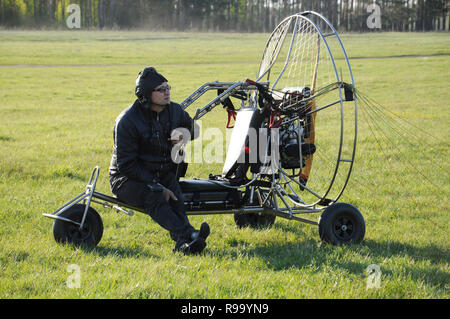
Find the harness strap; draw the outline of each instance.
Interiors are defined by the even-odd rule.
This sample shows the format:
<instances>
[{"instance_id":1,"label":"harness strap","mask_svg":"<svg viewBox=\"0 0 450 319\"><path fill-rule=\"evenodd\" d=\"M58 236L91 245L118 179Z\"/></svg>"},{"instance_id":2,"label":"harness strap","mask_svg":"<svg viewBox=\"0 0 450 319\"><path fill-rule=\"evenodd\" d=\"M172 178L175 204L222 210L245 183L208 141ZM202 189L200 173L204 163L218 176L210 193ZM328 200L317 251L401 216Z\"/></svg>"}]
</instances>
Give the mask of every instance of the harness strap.
<instances>
[{"instance_id":1,"label":"harness strap","mask_svg":"<svg viewBox=\"0 0 450 319\"><path fill-rule=\"evenodd\" d=\"M232 117L235 122L236 118L236 111L233 109L227 108L228 117L227 121L226 128L234 128L234 124L232 125L230 125L231 119Z\"/></svg>"},{"instance_id":2,"label":"harness strap","mask_svg":"<svg viewBox=\"0 0 450 319\"><path fill-rule=\"evenodd\" d=\"M276 110L272 110L270 117L269 124L269 129L276 128L280 127L280 126L282 122L280 115L280 112Z\"/></svg>"}]
</instances>

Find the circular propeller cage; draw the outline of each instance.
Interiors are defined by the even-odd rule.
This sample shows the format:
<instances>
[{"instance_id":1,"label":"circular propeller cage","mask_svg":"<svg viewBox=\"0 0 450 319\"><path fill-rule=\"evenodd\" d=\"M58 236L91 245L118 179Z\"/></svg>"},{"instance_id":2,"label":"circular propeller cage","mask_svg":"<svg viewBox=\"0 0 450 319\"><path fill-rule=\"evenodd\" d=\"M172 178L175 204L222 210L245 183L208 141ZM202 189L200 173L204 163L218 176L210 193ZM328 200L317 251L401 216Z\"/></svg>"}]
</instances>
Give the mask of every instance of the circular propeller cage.
<instances>
[{"instance_id":1,"label":"circular propeller cage","mask_svg":"<svg viewBox=\"0 0 450 319\"><path fill-rule=\"evenodd\" d=\"M326 206L338 200L348 183L355 157L357 130L357 101L353 93L355 86L348 56L336 31L329 21L318 13L307 11L287 17L277 26L268 39L257 76L257 82L267 81L269 91L275 99L292 99L296 96L285 92L298 92L305 88L309 89L311 95L306 104L309 108L306 112L309 121L307 129L302 119L284 119L280 129L286 128L290 125L307 131L302 142L315 147L315 152L302 157L303 166L300 172L278 166L278 188L275 195L283 201L279 205L289 210L296 207L311 207L317 205Z\"/></svg>"}]
</instances>

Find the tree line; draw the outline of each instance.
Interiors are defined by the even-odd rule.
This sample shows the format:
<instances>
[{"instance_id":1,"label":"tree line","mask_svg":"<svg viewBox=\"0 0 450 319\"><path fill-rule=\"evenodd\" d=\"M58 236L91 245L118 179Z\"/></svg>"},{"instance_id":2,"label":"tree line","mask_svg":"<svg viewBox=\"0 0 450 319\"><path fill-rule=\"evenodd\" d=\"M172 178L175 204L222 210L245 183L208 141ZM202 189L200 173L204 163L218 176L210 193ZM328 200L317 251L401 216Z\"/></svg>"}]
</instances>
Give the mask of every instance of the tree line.
<instances>
[{"instance_id":1,"label":"tree line","mask_svg":"<svg viewBox=\"0 0 450 319\"><path fill-rule=\"evenodd\" d=\"M301 11L312 10L323 14L339 31L369 31L367 20L375 12L368 11L370 5L376 3L379 8L381 27L375 29L383 31L418 31L449 30L448 0L251 0L0 0L0 28L29 28L60 29L67 28L67 20L72 13L68 10L69 4L77 4L80 9L81 29L141 29L179 31L221 31L244 32L270 32L284 17Z\"/></svg>"}]
</instances>

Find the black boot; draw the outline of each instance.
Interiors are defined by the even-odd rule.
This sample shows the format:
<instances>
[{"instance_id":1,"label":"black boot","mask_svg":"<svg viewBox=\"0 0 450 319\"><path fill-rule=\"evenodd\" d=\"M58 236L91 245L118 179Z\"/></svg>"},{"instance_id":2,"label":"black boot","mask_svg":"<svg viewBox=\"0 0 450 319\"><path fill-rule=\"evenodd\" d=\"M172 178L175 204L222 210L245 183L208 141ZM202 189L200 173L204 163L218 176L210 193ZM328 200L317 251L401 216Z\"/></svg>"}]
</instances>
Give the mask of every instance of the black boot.
<instances>
[{"instance_id":1,"label":"black boot","mask_svg":"<svg viewBox=\"0 0 450 319\"><path fill-rule=\"evenodd\" d=\"M201 224L200 230L192 232L191 236L192 240L194 240L199 237L204 238L202 239L206 241L206 240L210 233L210 229L209 225L205 222Z\"/></svg>"},{"instance_id":2,"label":"black boot","mask_svg":"<svg viewBox=\"0 0 450 319\"><path fill-rule=\"evenodd\" d=\"M205 221L201 226L199 231L195 231L191 233L190 239L179 239L176 243L174 251L180 251L186 254L197 254L202 252L206 246L206 239L210 233L210 227Z\"/></svg>"}]
</instances>

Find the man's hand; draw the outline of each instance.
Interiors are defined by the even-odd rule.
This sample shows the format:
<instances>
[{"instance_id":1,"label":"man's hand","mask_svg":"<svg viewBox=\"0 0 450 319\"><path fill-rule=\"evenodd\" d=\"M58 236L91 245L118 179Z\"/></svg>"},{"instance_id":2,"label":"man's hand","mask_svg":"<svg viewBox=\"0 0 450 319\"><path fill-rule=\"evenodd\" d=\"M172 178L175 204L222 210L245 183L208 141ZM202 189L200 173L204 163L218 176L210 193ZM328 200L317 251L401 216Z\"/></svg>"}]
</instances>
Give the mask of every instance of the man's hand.
<instances>
[{"instance_id":1,"label":"man's hand","mask_svg":"<svg viewBox=\"0 0 450 319\"><path fill-rule=\"evenodd\" d=\"M172 191L164 187L163 191L162 192L163 197L166 202L169 202L170 198L171 199L175 201L178 201L177 197L176 197Z\"/></svg>"},{"instance_id":2,"label":"man's hand","mask_svg":"<svg viewBox=\"0 0 450 319\"><path fill-rule=\"evenodd\" d=\"M183 139L183 133L178 130L173 130L171 134L171 137L167 139L173 144L171 145L174 145L180 143Z\"/></svg>"}]
</instances>

